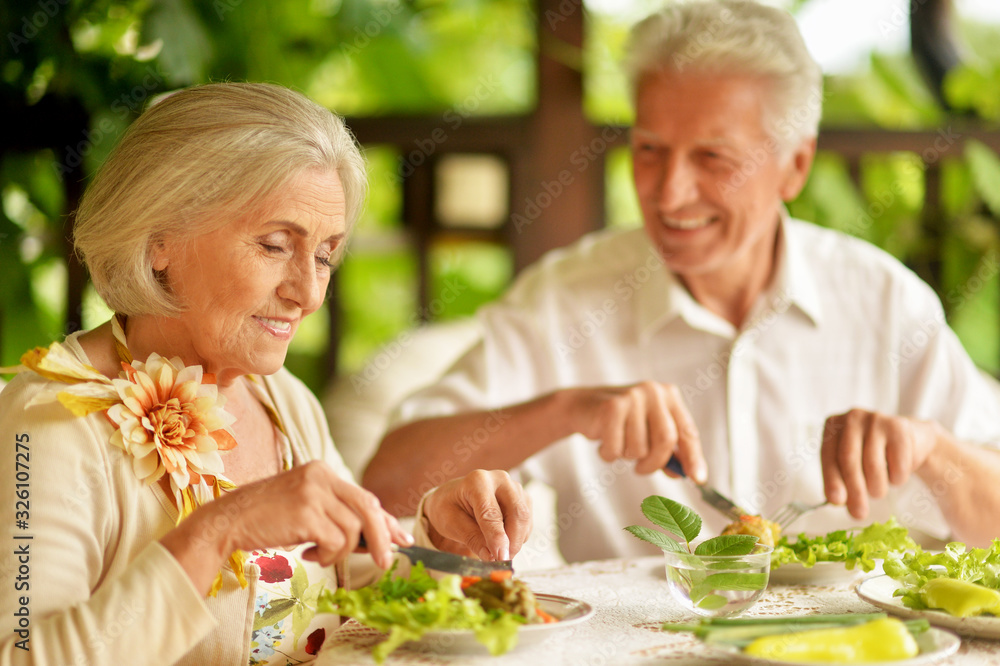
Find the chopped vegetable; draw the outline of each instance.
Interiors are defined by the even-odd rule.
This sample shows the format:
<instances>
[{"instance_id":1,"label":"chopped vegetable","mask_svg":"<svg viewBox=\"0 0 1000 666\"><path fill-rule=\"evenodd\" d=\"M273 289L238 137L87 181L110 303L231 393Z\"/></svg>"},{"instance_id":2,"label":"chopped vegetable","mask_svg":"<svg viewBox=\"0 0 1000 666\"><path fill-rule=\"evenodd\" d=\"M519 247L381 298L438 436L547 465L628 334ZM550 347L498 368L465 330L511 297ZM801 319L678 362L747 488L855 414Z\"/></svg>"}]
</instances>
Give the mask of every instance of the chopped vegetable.
<instances>
[{"instance_id":1,"label":"chopped vegetable","mask_svg":"<svg viewBox=\"0 0 1000 666\"><path fill-rule=\"evenodd\" d=\"M496 610L516 614L524 618L529 623L537 623L541 621L537 615L537 601L532 591L521 581L514 580L509 576L493 580L492 574L490 580L483 579L469 586L463 590L465 596L478 600L487 611Z\"/></svg>"},{"instance_id":2,"label":"chopped vegetable","mask_svg":"<svg viewBox=\"0 0 1000 666\"><path fill-rule=\"evenodd\" d=\"M784 535L778 542L772 554L771 565L772 569L795 562L809 568L822 561L843 562L848 570L858 566L865 572L873 570L877 565L876 559L887 558L891 553L899 554L917 547L905 528L898 523L894 517L883 523L874 523L856 533L848 530L840 530L816 537L808 537L801 532L793 543Z\"/></svg>"},{"instance_id":3,"label":"chopped vegetable","mask_svg":"<svg viewBox=\"0 0 1000 666\"><path fill-rule=\"evenodd\" d=\"M774 547L778 541L781 533L780 526L757 515L742 515L739 520L725 526L721 533L723 535L749 535L758 537L759 543Z\"/></svg>"},{"instance_id":4,"label":"chopped vegetable","mask_svg":"<svg viewBox=\"0 0 1000 666\"><path fill-rule=\"evenodd\" d=\"M509 570L495 570L491 571L489 577L491 581L499 583L505 580L511 579L513 575L513 572Z\"/></svg>"},{"instance_id":5,"label":"chopped vegetable","mask_svg":"<svg viewBox=\"0 0 1000 666\"><path fill-rule=\"evenodd\" d=\"M539 607L536 610L537 616L545 623L553 623L558 622L558 619L545 611Z\"/></svg>"},{"instance_id":6,"label":"chopped vegetable","mask_svg":"<svg viewBox=\"0 0 1000 666\"><path fill-rule=\"evenodd\" d=\"M761 637L749 644L743 651L749 655L770 660L827 663L858 663L900 660L912 658L920 652L913 636L901 620L886 617L850 627L816 629Z\"/></svg>"}]
</instances>

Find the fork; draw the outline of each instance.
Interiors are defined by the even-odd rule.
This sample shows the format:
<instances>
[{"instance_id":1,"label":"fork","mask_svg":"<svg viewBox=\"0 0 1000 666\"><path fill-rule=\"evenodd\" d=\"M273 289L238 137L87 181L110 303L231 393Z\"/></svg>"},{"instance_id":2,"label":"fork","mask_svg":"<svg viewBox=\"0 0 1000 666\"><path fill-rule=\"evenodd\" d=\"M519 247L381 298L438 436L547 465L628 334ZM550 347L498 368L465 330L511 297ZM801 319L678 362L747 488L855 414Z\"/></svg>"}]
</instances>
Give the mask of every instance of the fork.
<instances>
[{"instance_id":1,"label":"fork","mask_svg":"<svg viewBox=\"0 0 1000 666\"><path fill-rule=\"evenodd\" d=\"M779 526L783 532L803 515L821 507L827 505L826 501L813 505L807 504L800 501L793 500L777 511L771 521Z\"/></svg>"}]
</instances>

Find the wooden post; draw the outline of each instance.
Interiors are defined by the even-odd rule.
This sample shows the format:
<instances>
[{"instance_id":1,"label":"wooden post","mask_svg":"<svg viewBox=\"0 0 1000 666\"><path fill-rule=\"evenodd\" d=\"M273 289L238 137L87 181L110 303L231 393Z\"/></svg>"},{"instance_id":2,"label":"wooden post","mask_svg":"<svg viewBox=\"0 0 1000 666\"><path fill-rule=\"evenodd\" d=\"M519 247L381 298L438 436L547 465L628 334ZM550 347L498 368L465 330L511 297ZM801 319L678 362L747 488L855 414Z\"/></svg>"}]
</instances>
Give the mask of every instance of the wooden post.
<instances>
[{"instance_id":1,"label":"wooden post","mask_svg":"<svg viewBox=\"0 0 1000 666\"><path fill-rule=\"evenodd\" d=\"M953 11L952 0L924 0L911 3L910 24L910 35L911 49L914 59L929 85L930 90L944 108L953 111L943 93L943 84L946 74L961 62L961 56L953 33L952 22Z\"/></svg>"},{"instance_id":2,"label":"wooden post","mask_svg":"<svg viewBox=\"0 0 1000 666\"><path fill-rule=\"evenodd\" d=\"M537 4L539 55L537 63L538 104L529 122L528 140L521 150L518 168L512 174L512 201L510 235L516 270L524 268L552 248L567 245L586 233L600 228L603 212L604 157L608 146L584 115L582 57L584 18L582 0L539 0Z\"/></svg>"},{"instance_id":3,"label":"wooden post","mask_svg":"<svg viewBox=\"0 0 1000 666\"><path fill-rule=\"evenodd\" d=\"M435 225L434 212L434 186L433 159L429 158L418 166L414 167L412 173L403 180L403 221L411 235L418 264L417 304L419 320L423 322L429 321L430 281L430 253Z\"/></svg>"}]
</instances>

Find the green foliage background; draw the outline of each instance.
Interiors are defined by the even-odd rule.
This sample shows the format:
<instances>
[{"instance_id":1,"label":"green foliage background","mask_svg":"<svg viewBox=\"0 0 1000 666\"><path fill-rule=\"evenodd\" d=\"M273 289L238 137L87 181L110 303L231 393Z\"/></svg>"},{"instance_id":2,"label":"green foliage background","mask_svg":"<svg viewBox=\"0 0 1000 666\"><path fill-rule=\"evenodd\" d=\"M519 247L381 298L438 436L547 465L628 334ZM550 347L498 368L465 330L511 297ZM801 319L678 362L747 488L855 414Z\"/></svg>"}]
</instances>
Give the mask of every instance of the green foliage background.
<instances>
[{"instance_id":1,"label":"green foliage background","mask_svg":"<svg viewBox=\"0 0 1000 666\"><path fill-rule=\"evenodd\" d=\"M73 144L6 151L0 162L0 365L14 364L23 350L61 337L66 319L64 221L68 213L61 165L67 154L80 154L87 174L93 173L122 131L154 95L194 83L223 80L271 81L295 88L345 116L399 113L467 116L529 113L534 104L536 41L532 4L526 0L57 0L9 0L0 7L0 99L5 107L33 108L47 99L74 100L89 114L89 128ZM821 154L803 195L790 207L794 215L865 237L917 268L939 257L943 263L941 293L952 323L976 361L992 372L1000 371L1000 294L995 273L1000 207L1000 161L990 149L972 141L961 158L942 161L943 241L929 237L920 220L925 197L922 162L913 154L870 155L861 164L859 185L855 185L841 157ZM339 355L343 371L355 370L380 345L417 322L417 258L404 230L397 173L400 157L393 148L367 146L373 193L338 277L345 327ZM934 100L909 57L873 54L861 72L828 79L824 113L826 126L942 129L994 122L1000 117L1000 46L996 26L961 25L962 37L976 57L947 80L946 95L964 115L947 114ZM465 316L500 293L513 275L509 250L485 243L447 242L431 248L432 297L449 289L459 295L431 314L436 320ZM627 124L631 116L624 82L617 69L629 18L589 12L585 53L586 111L596 123ZM607 225L626 226L639 223L626 151L609 154L607 174ZM317 360L327 345L329 322L318 312L295 340L288 365L318 391L322 386ZM96 325L109 315L96 296L87 292L82 315L84 327Z\"/></svg>"}]
</instances>

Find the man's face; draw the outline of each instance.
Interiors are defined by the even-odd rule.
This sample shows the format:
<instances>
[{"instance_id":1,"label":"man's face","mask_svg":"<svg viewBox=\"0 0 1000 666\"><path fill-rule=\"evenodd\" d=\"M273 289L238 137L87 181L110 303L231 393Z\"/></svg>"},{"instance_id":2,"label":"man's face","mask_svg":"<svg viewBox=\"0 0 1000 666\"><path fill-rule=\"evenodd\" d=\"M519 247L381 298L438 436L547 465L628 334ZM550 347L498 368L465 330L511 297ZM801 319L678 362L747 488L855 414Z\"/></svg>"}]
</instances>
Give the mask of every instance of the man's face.
<instances>
[{"instance_id":1,"label":"man's face","mask_svg":"<svg viewBox=\"0 0 1000 666\"><path fill-rule=\"evenodd\" d=\"M762 103L767 84L756 78L698 74L656 73L640 78L636 103L636 121L632 133L634 179L647 233L670 269L685 278L723 277L727 281L742 282L763 271L770 275L781 202L795 197L805 182L815 146L810 139L792 151L782 151L765 130Z\"/></svg>"}]
</instances>

